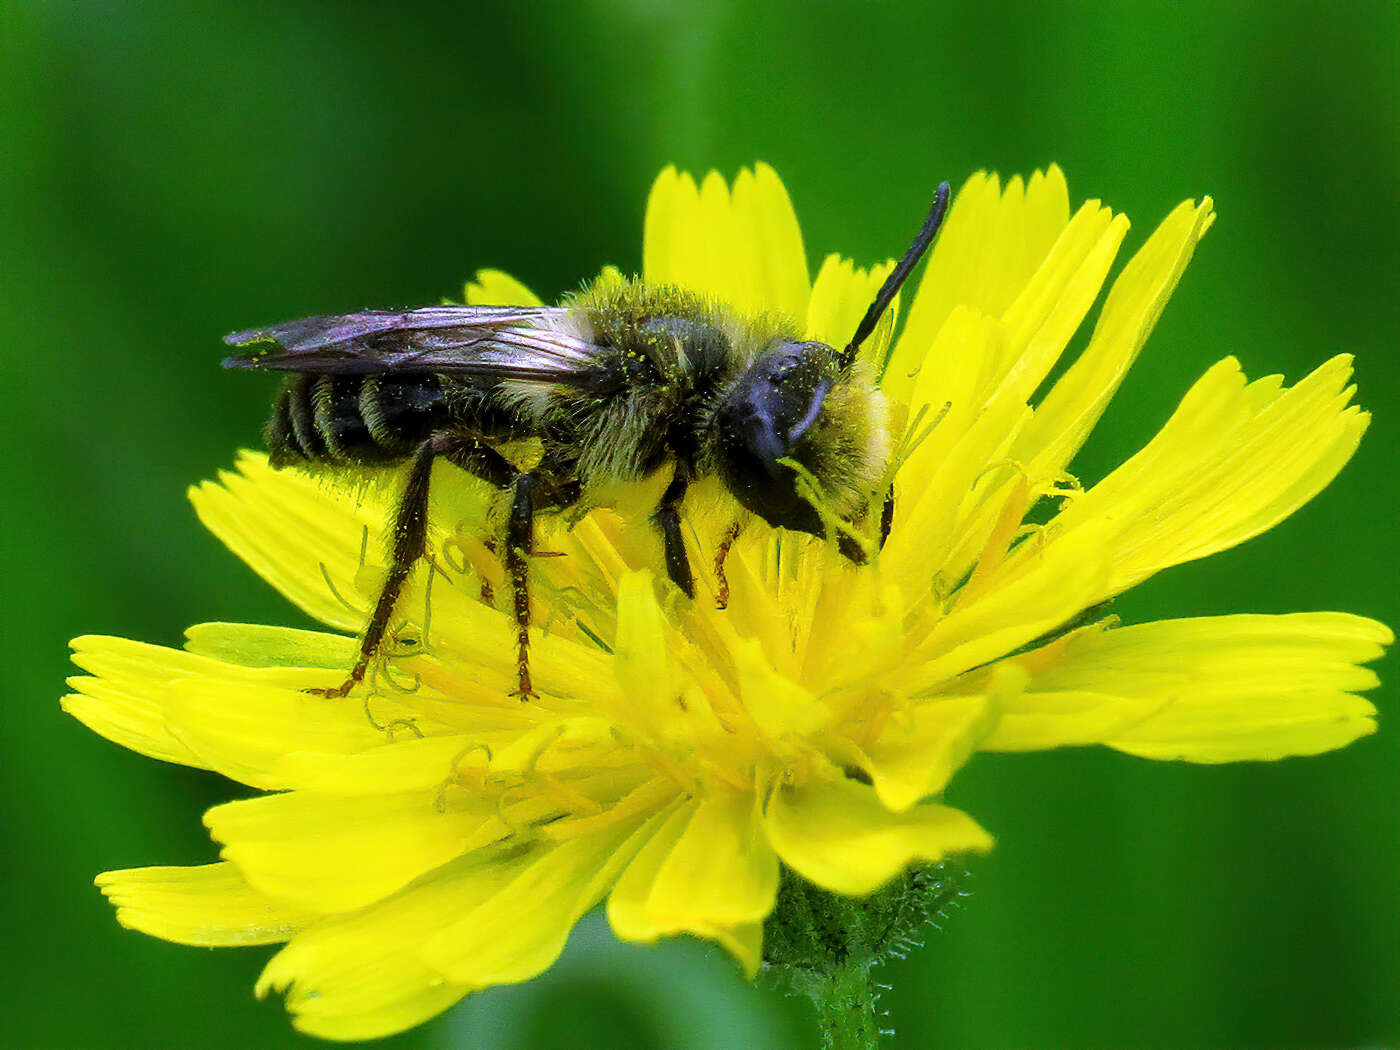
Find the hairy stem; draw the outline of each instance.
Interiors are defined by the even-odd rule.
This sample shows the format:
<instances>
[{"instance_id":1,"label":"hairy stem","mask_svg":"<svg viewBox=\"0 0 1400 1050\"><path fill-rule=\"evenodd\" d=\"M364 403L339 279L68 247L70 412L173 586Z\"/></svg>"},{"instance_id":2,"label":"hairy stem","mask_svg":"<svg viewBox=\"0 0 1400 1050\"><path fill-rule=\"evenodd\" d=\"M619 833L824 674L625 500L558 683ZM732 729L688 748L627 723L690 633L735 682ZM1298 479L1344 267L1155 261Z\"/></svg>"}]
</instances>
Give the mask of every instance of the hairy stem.
<instances>
[{"instance_id":1,"label":"hairy stem","mask_svg":"<svg viewBox=\"0 0 1400 1050\"><path fill-rule=\"evenodd\" d=\"M871 977L870 961L860 961L852 958L830 970L825 976L826 987L820 993L811 995L818 1011L824 1050L872 1050L877 1047L880 1032L877 1020Z\"/></svg>"}]
</instances>

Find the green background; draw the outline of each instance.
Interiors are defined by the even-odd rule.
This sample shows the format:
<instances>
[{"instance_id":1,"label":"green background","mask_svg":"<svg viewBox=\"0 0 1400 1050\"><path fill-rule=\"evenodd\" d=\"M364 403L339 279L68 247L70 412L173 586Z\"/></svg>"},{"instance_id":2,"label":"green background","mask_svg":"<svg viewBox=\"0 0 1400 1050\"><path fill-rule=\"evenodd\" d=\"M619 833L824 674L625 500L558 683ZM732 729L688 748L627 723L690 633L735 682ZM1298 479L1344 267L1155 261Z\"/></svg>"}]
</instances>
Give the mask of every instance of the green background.
<instances>
[{"instance_id":1,"label":"green background","mask_svg":"<svg viewBox=\"0 0 1400 1050\"><path fill-rule=\"evenodd\" d=\"M103 868L212 859L199 813L238 790L221 780L124 753L58 712L69 637L95 631L177 644L186 624L215 619L300 623L299 617L198 527L182 493L257 439L269 384L218 370L223 332L309 313L439 300L479 266L501 266L552 297L609 263L639 266L642 205L654 173L671 161L698 172L769 160L791 189L812 261L837 248L866 264L902 250L935 182L987 167L1009 174L1059 161L1076 200L1099 196L1134 219L1130 251L1179 199L1213 193L1221 216L1078 469L1090 481L1147 439L1194 378L1222 355L1237 354L1252 377L1281 371L1293 381L1340 349L1357 353L1361 400L1377 417L1355 461L1315 503L1244 548L1162 574L1118 602L1125 620L1234 611L1349 610L1397 622L1396 516L1400 301L1399 8L1393 2L1265 3L628 3L40 3L0 4L0 371L5 383L0 491L4 656L1 1046L304 1046L275 1002L255 1003L250 986L269 950L202 952L120 931L90 881ZM1190 768L1095 751L977 758L948 792L999 838L994 854L975 863L968 901L906 961L882 971L895 1046L1343 1046L1400 1042L1400 668L1382 662L1381 732L1337 754L1265 765ZM813 1046L816 1032L804 1004L745 988L727 960L695 943L618 947L596 918L584 923L560 966L532 984L487 992L391 1047Z\"/></svg>"}]
</instances>

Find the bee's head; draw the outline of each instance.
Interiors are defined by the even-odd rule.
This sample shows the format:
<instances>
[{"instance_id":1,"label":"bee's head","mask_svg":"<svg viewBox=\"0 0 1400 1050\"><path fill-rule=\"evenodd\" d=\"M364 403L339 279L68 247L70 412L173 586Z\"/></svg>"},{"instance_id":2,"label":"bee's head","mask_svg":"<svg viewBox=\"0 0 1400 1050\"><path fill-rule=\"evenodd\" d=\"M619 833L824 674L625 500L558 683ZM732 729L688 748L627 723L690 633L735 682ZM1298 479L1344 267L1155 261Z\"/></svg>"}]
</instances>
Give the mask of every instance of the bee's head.
<instances>
[{"instance_id":1,"label":"bee's head","mask_svg":"<svg viewBox=\"0 0 1400 1050\"><path fill-rule=\"evenodd\" d=\"M903 283L935 237L948 208L950 190L946 182L939 185L931 209L909 249L889 273L847 345L841 352L824 343L779 341L765 348L725 395L714 416L717 470L729 490L742 505L774 526L822 536L825 530L821 515L799 489L799 473L783 460L799 464L814 480L830 513L849 519L863 507L884 473L890 449L885 406L878 388L856 358L861 344L869 337Z\"/></svg>"},{"instance_id":2,"label":"bee's head","mask_svg":"<svg viewBox=\"0 0 1400 1050\"><path fill-rule=\"evenodd\" d=\"M825 533L821 516L799 488L799 473L783 460L799 463L814 478L832 513L845 517L855 513L876 487L889 454L883 399L872 382L854 373L833 347L814 342L778 342L762 352L728 392L714 416L718 473L738 502L773 526L819 535Z\"/></svg>"}]
</instances>

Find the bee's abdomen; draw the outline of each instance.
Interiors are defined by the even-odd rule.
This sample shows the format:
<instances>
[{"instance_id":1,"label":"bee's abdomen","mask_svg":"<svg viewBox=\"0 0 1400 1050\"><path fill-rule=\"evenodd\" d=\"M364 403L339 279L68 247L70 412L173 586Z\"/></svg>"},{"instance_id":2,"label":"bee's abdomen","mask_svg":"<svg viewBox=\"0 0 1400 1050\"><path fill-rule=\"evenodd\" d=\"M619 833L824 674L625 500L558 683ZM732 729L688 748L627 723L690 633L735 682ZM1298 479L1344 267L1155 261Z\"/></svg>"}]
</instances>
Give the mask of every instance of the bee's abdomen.
<instances>
[{"instance_id":1,"label":"bee's abdomen","mask_svg":"<svg viewBox=\"0 0 1400 1050\"><path fill-rule=\"evenodd\" d=\"M289 377L275 404L263 436L275 465L304 460L346 463L387 462L402 458L431 433L448 423L449 409L436 374L391 375L321 375L299 374Z\"/></svg>"}]
</instances>

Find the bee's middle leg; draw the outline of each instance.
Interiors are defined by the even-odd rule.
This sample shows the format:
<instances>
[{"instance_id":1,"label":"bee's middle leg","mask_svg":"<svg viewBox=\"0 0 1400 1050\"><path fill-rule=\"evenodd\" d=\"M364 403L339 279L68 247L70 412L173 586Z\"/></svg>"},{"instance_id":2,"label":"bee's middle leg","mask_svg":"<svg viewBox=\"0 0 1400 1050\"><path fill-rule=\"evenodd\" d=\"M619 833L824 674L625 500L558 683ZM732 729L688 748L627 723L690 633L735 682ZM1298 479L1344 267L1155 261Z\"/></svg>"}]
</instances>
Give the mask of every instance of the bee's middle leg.
<instances>
[{"instance_id":1,"label":"bee's middle leg","mask_svg":"<svg viewBox=\"0 0 1400 1050\"><path fill-rule=\"evenodd\" d=\"M534 515L538 512L560 509L571 505L581 497L581 485L575 480L559 482L536 472L525 472L515 476L510 514L507 524L505 551L505 566L512 585L513 609L517 632L517 689L515 694L523 699L535 697L529 664L529 628L532 622L527 557L534 553Z\"/></svg>"},{"instance_id":2,"label":"bee's middle leg","mask_svg":"<svg viewBox=\"0 0 1400 1050\"><path fill-rule=\"evenodd\" d=\"M503 562L512 586L514 613L517 630L517 695L527 698L534 695L529 669L528 650L529 645L530 605L526 556L533 552L533 516L536 508L534 494L538 479L533 473L521 472L494 448L471 434L444 434L440 440L440 451L449 461L500 489L512 491L511 509L508 521Z\"/></svg>"},{"instance_id":3,"label":"bee's middle leg","mask_svg":"<svg viewBox=\"0 0 1400 1050\"><path fill-rule=\"evenodd\" d=\"M494 448L472 434L450 433L439 437L438 451L456 465L499 488L511 492L511 506L507 524L503 562L512 587L512 602L517 634L517 695L523 698L535 697L529 666L529 633L531 610L527 557L534 552L534 516L536 512L564 508L574 503L581 497L582 487L576 479L560 480L538 470L521 472ZM551 468L566 469L569 464L547 460L540 466L552 474Z\"/></svg>"}]
</instances>

